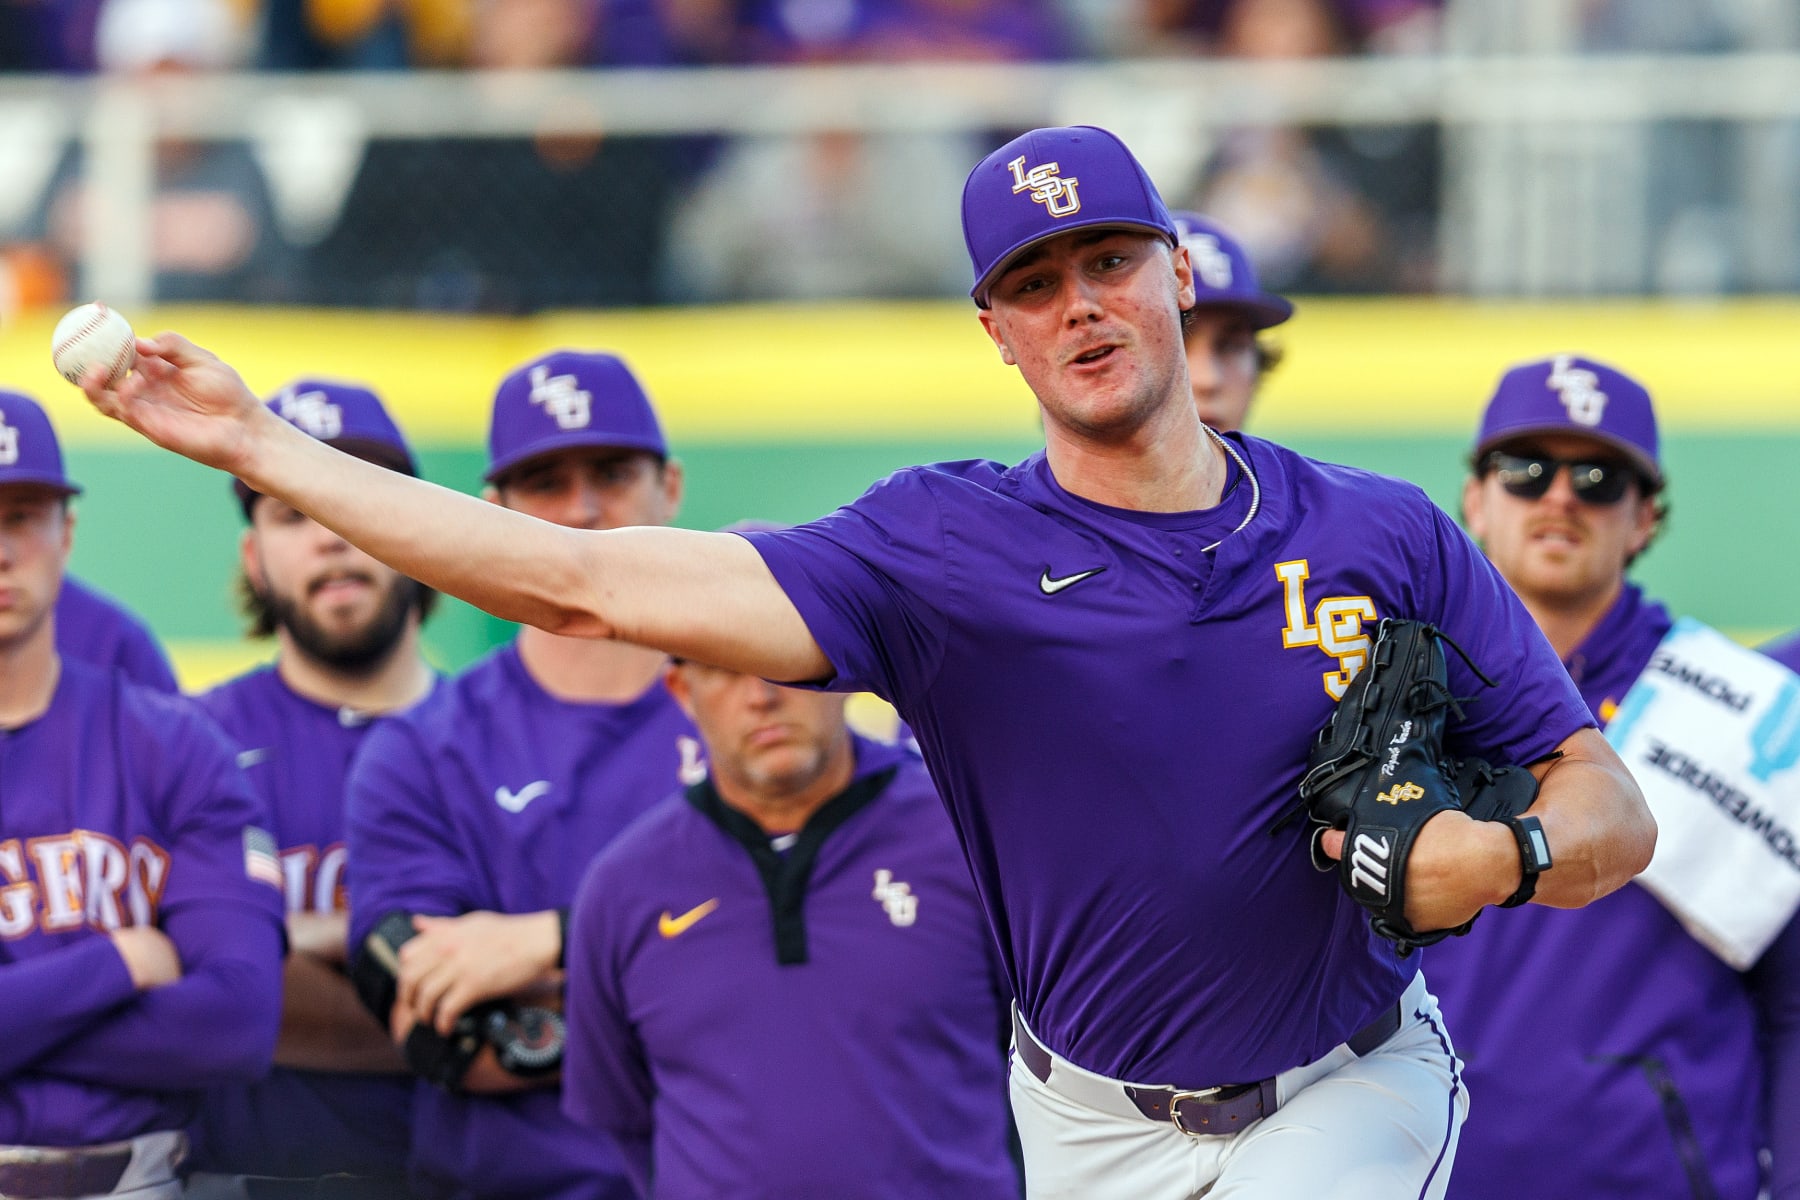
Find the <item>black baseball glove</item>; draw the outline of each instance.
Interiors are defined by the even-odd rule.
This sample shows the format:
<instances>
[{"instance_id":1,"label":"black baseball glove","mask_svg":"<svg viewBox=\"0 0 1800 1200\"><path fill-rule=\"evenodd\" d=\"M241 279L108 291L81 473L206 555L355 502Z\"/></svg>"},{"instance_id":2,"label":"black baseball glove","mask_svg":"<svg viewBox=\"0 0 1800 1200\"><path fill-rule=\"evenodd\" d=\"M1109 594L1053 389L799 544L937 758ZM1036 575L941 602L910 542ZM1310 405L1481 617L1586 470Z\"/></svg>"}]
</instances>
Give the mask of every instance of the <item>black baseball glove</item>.
<instances>
[{"instance_id":1,"label":"black baseball glove","mask_svg":"<svg viewBox=\"0 0 1800 1200\"><path fill-rule=\"evenodd\" d=\"M1399 955L1467 931L1473 920L1451 929L1416 931L1405 918L1407 866L1419 832L1430 818L1447 809L1463 809L1479 820L1502 820L1525 810L1536 796L1537 782L1529 772L1517 767L1494 768L1479 759L1453 761L1443 747L1450 716L1463 717L1459 701L1449 689L1442 643L1448 640L1435 626L1411 620L1383 619L1377 626L1368 664L1355 676L1315 743L1299 788L1300 803L1277 823L1277 828L1302 811L1309 817L1313 864L1322 871L1335 871L1343 888L1370 913L1372 930L1395 943ZM1334 862L1321 853L1322 834L1333 828L1346 834L1341 858Z\"/></svg>"}]
</instances>

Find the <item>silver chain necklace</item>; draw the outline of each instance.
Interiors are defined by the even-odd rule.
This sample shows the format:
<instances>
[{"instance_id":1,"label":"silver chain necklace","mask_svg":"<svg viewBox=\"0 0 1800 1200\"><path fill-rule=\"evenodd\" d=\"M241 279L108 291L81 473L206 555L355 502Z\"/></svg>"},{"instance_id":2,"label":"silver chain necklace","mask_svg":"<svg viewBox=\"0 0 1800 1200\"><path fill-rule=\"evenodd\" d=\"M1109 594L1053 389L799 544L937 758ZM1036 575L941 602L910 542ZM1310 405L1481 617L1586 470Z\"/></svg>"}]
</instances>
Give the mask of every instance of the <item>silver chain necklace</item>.
<instances>
[{"instance_id":1,"label":"silver chain necklace","mask_svg":"<svg viewBox=\"0 0 1800 1200\"><path fill-rule=\"evenodd\" d=\"M1203 428L1236 463L1249 483L1251 491L1250 505L1242 520L1225 537L1229 537L1242 530L1250 523L1260 507L1260 485L1245 459L1230 442L1210 426L1202 423ZM1210 552L1218 547L1225 538L1222 538L1202 548L1202 553Z\"/></svg>"}]
</instances>

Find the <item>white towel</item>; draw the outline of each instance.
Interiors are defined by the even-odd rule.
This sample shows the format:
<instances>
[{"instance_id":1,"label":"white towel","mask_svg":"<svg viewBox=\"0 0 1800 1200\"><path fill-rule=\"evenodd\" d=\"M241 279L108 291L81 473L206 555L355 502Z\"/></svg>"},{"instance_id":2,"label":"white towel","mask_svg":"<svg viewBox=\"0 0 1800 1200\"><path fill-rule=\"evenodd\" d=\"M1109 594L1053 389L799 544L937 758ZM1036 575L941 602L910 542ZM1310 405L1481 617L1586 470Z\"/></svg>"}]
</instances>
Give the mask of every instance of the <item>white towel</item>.
<instances>
[{"instance_id":1,"label":"white towel","mask_svg":"<svg viewBox=\"0 0 1800 1200\"><path fill-rule=\"evenodd\" d=\"M1751 966L1800 908L1800 676L1694 620L1678 621L1620 705L1605 732L1641 786L1659 827L1658 845L1650 866L1637 878L1706 946L1739 971Z\"/></svg>"}]
</instances>

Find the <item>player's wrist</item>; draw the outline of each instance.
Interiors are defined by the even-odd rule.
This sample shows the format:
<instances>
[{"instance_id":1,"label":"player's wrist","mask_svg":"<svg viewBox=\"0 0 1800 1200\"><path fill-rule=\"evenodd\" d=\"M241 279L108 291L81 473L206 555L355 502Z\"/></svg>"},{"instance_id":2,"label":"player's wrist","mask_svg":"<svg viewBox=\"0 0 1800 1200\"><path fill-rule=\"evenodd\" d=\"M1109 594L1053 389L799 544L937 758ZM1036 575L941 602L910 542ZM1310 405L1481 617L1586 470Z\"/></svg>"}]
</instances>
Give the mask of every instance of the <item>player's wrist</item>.
<instances>
[{"instance_id":1,"label":"player's wrist","mask_svg":"<svg viewBox=\"0 0 1800 1200\"><path fill-rule=\"evenodd\" d=\"M1503 817L1500 822L1511 836L1518 861L1519 883L1513 892L1501 902L1500 907L1516 907L1529 901L1535 894L1540 875L1552 867L1553 862L1547 837L1537 817L1527 815Z\"/></svg>"},{"instance_id":2,"label":"player's wrist","mask_svg":"<svg viewBox=\"0 0 1800 1200\"><path fill-rule=\"evenodd\" d=\"M1484 890L1481 902L1483 906L1501 906L1518 892L1522 881L1522 865L1516 841L1510 829L1500 820L1472 821L1476 836L1480 837L1480 862L1485 865L1479 876Z\"/></svg>"}]
</instances>

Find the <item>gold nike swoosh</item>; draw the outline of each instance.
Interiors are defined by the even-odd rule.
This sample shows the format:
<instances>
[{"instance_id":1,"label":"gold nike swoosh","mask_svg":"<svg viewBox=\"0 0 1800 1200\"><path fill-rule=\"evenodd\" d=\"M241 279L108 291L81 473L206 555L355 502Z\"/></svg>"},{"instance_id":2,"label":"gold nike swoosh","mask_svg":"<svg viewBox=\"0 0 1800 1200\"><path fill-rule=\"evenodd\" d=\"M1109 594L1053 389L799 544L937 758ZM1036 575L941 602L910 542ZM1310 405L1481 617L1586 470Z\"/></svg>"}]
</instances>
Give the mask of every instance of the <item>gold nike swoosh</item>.
<instances>
[{"instance_id":1,"label":"gold nike swoosh","mask_svg":"<svg viewBox=\"0 0 1800 1200\"><path fill-rule=\"evenodd\" d=\"M719 901L714 897L677 917L672 915L666 909L660 917L657 925L658 931L664 939L672 939L683 933L718 907Z\"/></svg>"}]
</instances>

